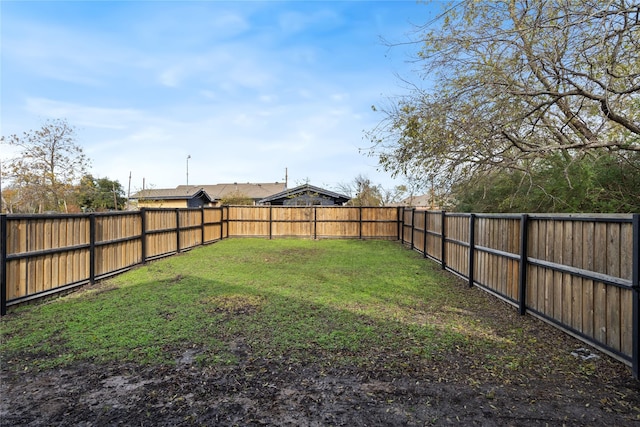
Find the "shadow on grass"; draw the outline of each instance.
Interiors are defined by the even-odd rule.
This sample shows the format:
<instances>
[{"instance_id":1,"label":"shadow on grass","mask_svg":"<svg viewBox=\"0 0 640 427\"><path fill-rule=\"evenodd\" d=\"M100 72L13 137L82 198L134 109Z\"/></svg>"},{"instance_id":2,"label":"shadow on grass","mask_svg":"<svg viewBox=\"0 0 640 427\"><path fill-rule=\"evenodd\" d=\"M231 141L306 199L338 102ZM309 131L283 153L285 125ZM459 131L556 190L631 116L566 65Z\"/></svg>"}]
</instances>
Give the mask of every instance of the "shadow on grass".
<instances>
[{"instance_id":1,"label":"shadow on grass","mask_svg":"<svg viewBox=\"0 0 640 427\"><path fill-rule=\"evenodd\" d=\"M134 362L140 364L175 364L187 350L202 366L239 364L248 359L264 358L302 364L316 364L324 366L355 366L375 370L396 371L422 369L449 362L459 365L466 354L495 352L497 359L519 344L498 335L461 301L449 301L440 306L418 299L418 294L400 298L397 288L378 286L375 292L359 290L349 295L333 296L331 285L323 291L309 292L307 297L286 287L262 287L259 282L252 284L237 284L178 274L157 280L122 286L107 282L55 301L7 316L3 321L4 336L1 357L12 368L63 366L77 361L108 362ZM446 292L455 292L455 285L446 283L441 286L453 287Z\"/></svg>"}]
</instances>

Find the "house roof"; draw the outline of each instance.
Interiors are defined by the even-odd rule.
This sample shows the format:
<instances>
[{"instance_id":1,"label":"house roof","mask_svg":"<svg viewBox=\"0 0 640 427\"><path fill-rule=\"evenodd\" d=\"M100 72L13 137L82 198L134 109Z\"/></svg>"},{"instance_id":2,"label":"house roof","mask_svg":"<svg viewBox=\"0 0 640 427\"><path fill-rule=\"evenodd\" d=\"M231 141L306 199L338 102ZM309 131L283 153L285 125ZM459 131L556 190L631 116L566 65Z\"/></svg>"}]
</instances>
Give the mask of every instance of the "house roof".
<instances>
[{"instance_id":1,"label":"house roof","mask_svg":"<svg viewBox=\"0 0 640 427\"><path fill-rule=\"evenodd\" d=\"M294 197L294 196L308 192L317 194L323 196L327 196L337 200L337 202L341 203L345 203L351 199L344 195L327 190L309 184L305 184L291 189L290 188L262 199L259 203L265 203L280 199Z\"/></svg>"},{"instance_id":2,"label":"house roof","mask_svg":"<svg viewBox=\"0 0 640 427\"><path fill-rule=\"evenodd\" d=\"M250 198L258 200L282 191L287 187L285 183L274 182L276 183L226 183L220 184L195 186L202 189L210 195L213 200L219 200L229 195L236 194L241 194ZM178 186L177 189L188 188L193 186Z\"/></svg>"},{"instance_id":3,"label":"house roof","mask_svg":"<svg viewBox=\"0 0 640 427\"><path fill-rule=\"evenodd\" d=\"M208 185L180 185L173 189L147 189L136 193L130 198L139 199L156 200L160 199L164 200L175 199L173 200L188 199L203 196L210 201L219 200L229 195L238 193L246 196L250 198L258 200L284 190L286 183L235 183Z\"/></svg>"},{"instance_id":4,"label":"house roof","mask_svg":"<svg viewBox=\"0 0 640 427\"><path fill-rule=\"evenodd\" d=\"M186 188L166 189L148 189L142 190L132 195L130 198L142 200L171 200L192 199L198 197L202 197L207 200L211 201L213 200L209 194L200 187L190 187Z\"/></svg>"}]
</instances>

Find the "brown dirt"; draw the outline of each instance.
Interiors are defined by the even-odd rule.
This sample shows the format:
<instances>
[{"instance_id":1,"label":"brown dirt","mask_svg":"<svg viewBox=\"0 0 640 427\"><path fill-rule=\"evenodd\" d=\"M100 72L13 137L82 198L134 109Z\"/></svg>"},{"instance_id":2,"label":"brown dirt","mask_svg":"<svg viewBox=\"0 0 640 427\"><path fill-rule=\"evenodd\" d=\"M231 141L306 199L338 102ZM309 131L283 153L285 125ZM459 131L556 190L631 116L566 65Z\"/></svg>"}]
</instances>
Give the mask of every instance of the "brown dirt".
<instances>
[{"instance_id":1,"label":"brown dirt","mask_svg":"<svg viewBox=\"0 0 640 427\"><path fill-rule=\"evenodd\" d=\"M252 359L249 349L240 342L231 348L243 360L238 365L222 367L201 367L196 363L197 349L185 349L172 367L144 367L133 365L80 363L66 368L37 372L19 372L3 369L1 374L0 425L53 426L59 425L94 426L130 425L151 426L199 425L234 426L282 425L299 426L410 426L414 425L557 426L640 425L640 384L631 378L629 368L604 357L594 363L575 358L576 365L587 363L596 369L587 375L560 374L522 379L528 374L520 370L510 376L483 373L482 368L471 362L468 354L426 365L408 366L405 371L351 367L336 368L291 363L287 360Z\"/></svg>"},{"instance_id":2,"label":"brown dirt","mask_svg":"<svg viewBox=\"0 0 640 427\"><path fill-rule=\"evenodd\" d=\"M227 366L204 366L199 363L203 351L192 347L169 349L175 357L175 366L141 366L133 364L80 362L64 368L38 371L16 369L16 365L29 366L28 360L3 360L0 372L0 426L170 426L183 425L230 426L414 426L421 425L544 426L640 426L640 382L632 378L630 368L531 316L519 316L516 311L477 289L466 289L470 299L483 302L469 315L491 320L493 334L515 340L516 344L505 355L500 348L492 349L470 346L428 360L409 354L397 354L381 347L368 350L367 360L356 366L334 363L331 354L310 353L307 364L298 356L258 357L240 336L227 344L239 363ZM228 310L236 315L237 301L227 300ZM521 332L518 339L509 334L515 327ZM585 360L592 353L598 358Z\"/></svg>"}]
</instances>

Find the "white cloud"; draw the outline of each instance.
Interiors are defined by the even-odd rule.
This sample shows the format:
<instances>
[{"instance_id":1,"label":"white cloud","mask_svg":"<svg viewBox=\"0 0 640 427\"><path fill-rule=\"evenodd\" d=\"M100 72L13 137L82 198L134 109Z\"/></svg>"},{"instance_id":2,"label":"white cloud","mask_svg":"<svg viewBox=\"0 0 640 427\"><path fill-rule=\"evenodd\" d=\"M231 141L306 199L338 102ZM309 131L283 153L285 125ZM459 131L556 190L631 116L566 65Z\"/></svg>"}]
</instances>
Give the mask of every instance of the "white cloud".
<instances>
[{"instance_id":1,"label":"white cloud","mask_svg":"<svg viewBox=\"0 0 640 427\"><path fill-rule=\"evenodd\" d=\"M361 173L384 177L375 173L375 160L362 156L356 148L362 144L362 130L372 127L376 120L369 109L394 83L381 46L379 58L371 56L378 36L370 28L408 16L385 15L385 22L374 24L376 3L270 2L97 2L102 13L91 12L93 4L78 2L62 2L47 14L38 12L37 4L12 4L2 12L3 68L2 127L17 132L37 126L40 118L65 118L78 128L86 153L93 158L95 174L126 182L131 171L135 188L142 186L142 178L158 187L174 187L185 182L186 155L190 155L189 183L203 183L283 180L285 167L289 167L291 183L308 177L317 184L345 182ZM388 9L389 13L409 6L407 1ZM5 11L16 8L25 11L19 16Z\"/></svg>"},{"instance_id":2,"label":"white cloud","mask_svg":"<svg viewBox=\"0 0 640 427\"><path fill-rule=\"evenodd\" d=\"M142 111L128 108L117 109L113 108L96 107L42 98L26 98L25 110L36 115L47 118L66 118L72 124L76 126L83 126L92 128L113 129L123 129L130 125L143 119L145 115Z\"/></svg>"}]
</instances>

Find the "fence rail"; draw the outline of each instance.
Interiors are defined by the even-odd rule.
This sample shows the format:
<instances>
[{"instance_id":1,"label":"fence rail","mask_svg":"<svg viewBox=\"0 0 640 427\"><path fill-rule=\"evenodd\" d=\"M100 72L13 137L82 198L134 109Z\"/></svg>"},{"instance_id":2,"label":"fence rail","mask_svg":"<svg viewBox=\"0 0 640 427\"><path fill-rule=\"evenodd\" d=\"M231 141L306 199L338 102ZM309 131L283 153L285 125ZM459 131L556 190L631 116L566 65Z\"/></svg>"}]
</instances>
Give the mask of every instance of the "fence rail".
<instances>
[{"instance_id":1,"label":"fence rail","mask_svg":"<svg viewBox=\"0 0 640 427\"><path fill-rule=\"evenodd\" d=\"M195 209L145 209L135 212L71 215L0 215L0 312L5 315L7 306L60 292L114 275L150 260L171 255L228 237L281 237L383 239L399 240L467 281L469 286L477 286L515 306L521 314L530 313L589 343L632 366L634 377L640 377L640 215L503 215L450 213L386 207L310 207L233 206Z\"/></svg>"}]
</instances>

